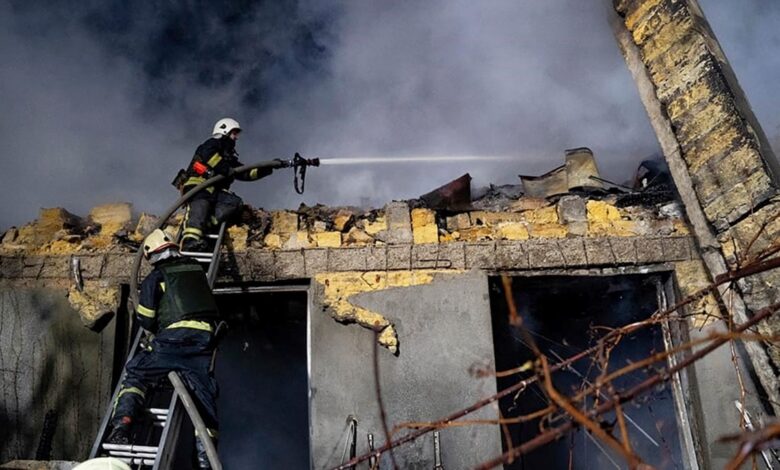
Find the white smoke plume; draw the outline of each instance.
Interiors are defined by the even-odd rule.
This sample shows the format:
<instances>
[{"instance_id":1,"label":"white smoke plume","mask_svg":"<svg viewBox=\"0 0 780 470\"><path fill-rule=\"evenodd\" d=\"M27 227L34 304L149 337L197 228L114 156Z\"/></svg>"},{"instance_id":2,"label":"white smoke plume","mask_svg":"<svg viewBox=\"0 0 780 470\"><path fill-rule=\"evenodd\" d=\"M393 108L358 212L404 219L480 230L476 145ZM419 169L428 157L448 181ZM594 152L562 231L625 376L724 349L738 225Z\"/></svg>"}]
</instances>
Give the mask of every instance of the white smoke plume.
<instances>
[{"instance_id":1,"label":"white smoke plume","mask_svg":"<svg viewBox=\"0 0 780 470\"><path fill-rule=\"evenodd\" d=\"M293 193L290 172L284 170L258 183L236 183L234 189L256 208L297 207L299 203L370 204L417 196L468 171L478 184L518 182L516 175L542 173L562 163L564 148L591 146L604 176L618 182L629 179L639 161L660 151L608 24L604 3L566 0L540 2L443 0L386 2L248 1L225 6L215 1L196 7L154 2L91 1L76 3L52 0L26 3L10 1L0 5L0 97L4 111L0 120L3 170L0 183L6 202L0 210L0 230L35 218L39 207L63 206L83 216L95 204L124 200L133 202L137 210L160 213L178 196L169 182L209 133L213 121L226 115L240 119L246 131L237 145L244 163L293 155L339 157L443 155L497 155L514 157L511 163L499 161L324 167L310 170L304 197ZM778 24L780 4L768 1L701 0L769 136L779 133L777 81L768 79L780 71Z\"/></svg>"}]
</instances>

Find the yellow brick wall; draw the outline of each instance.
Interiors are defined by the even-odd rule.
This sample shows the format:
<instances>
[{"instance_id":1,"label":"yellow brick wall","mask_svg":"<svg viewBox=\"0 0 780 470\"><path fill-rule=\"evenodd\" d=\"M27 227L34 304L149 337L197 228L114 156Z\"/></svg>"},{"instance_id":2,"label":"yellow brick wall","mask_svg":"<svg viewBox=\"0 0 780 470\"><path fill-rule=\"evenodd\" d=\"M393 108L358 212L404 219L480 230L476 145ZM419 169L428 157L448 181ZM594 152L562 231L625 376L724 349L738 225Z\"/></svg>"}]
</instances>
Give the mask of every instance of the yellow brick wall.
<instances>
[{"instance_id":1,"label":"yellow brick wall","mask_svg":"<svg viewBox=\"0 0 780 470\"><path fill-rule=\"evenodd\" d=\"M740 87L730 66L696 0L617 0L613 3L639 51L657 97L669 120L691 180L695 194L721 245L722 253L733 268L778 240L779 228L774 224L764 227L762 223L780 212L780 202L778 198L778 168L774 154ZM743 280L742 294L747 306L754 311L780 299L780 272L776 270ZM767 332L780 332L780 319L773 318L761 326ZM680 265L678 269L680 278L694 279L692 266ZM780 350L770 347L770 354L776 365L780 365Z\"/></svg>"}]
</instances>

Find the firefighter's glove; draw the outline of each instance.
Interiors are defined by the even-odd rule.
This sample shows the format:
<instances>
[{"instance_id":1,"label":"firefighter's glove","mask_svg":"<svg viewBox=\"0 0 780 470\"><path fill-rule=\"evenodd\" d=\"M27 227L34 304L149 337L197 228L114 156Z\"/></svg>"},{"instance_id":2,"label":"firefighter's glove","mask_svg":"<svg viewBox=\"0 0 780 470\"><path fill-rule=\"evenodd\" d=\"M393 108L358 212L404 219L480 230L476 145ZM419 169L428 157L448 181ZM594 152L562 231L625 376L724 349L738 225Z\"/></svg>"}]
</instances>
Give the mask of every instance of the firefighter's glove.
<instances>
[{"instance_id":1,"label":"firefighter's glove","mask_svg":"<svg viewBox=\"0 0 780 470\"><path fill-rule=\"evenodd\" d=\"M139 343L140 348L149 352L151 352L153 348L152 347L152 342L154 338L154 335L148 332L142 336L142 337Z\"/></svg>"}]
</instances>

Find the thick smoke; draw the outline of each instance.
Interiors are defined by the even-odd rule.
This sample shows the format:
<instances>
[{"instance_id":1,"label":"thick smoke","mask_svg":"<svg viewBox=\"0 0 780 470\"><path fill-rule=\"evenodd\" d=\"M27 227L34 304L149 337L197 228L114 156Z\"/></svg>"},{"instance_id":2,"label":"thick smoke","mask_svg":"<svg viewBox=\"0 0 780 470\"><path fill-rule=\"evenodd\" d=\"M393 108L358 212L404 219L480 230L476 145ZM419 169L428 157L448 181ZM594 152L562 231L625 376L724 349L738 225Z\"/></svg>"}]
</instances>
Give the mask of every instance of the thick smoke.
<instances>
[{"instance_id":1,"label":"thick smoke","mask_svg":"<svg viewBox=\"0 0 780 470\"><path fill-rule=\"evenodd\" d=\"M780 2L772 0L744 0L736 3L726 0L699 0L703 10L738 78L758 119L773 145L776 154L780 153L780 112L780 92L776 78L780 73L780 56L777 52L780 47Z\"/></svg>"},{"instance_id":2,"label":"thick smoke","mask_svg":"<svg viewBox=\"0 0 780 470\"><path fill-rule=\"evenodd\" d=\"M186 164L198 144L208 136L213 121L226 115L238 118L246 128L238 147L244 162L291 156L296 150L307 156L344 157L411 155L510 155L516 161L425 165L379 165L312 169L304 197L293 194L289 170L255 184L236 183L234 189L256 208L297 207L299 203L378 204L391 199L414 197L467 171L475 177L475 184L517 182L516 174L542 173L562 163L564 148L589 145L595 152L603 175L618 182L629 179L639 160L660 151L609 27L603 2L423 1L380 2L288 1L203 2L193 5L158 2L88 1L75 3L53 0L45 2L0 2L0 98L4 111L0 123L3 158L2 185L6 202L0 210L0 229L33 219L39 207L62 206L83 215L95 204L128 200L140 211L162 212L178 195L169 184L177 169ZM780 5L753 0L738 6L726 0L701 0L770 136L777 133L777 96L771 93L774 81L765 79L779 70L777 21Z\"/></svg>"}]
</instances>

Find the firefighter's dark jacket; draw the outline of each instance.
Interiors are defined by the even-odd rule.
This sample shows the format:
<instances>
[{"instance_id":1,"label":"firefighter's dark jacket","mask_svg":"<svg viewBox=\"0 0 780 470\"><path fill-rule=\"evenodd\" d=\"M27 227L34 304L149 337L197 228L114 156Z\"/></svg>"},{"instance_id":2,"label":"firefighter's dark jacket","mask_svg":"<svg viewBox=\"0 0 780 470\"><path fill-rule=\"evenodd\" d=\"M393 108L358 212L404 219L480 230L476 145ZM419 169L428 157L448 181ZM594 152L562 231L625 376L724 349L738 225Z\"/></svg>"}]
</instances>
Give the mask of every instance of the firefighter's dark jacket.
<instances>
[{"instance_id":1,"label":"firefighter's dark jacket","mask_svg":"<svg viewBox=\"0 0 780 470\"><path fill-rule=\"evenodd\" d=\"M273 170L269 168L248 170L244 172L231 174L233 169L244 165L239 161L235 146L235 141L227 136L219 138L210 138L198 147L186 171L186 179L183 188L183 193L214 175L223 175L227 178L206 189L210 192L223 189L227 190L235 179L243 181L253 181L271 174ZM208 167L209 174L198 174L195 169L196 161Z\"/></svg>"},{"instance_id":2,"label":"firefighter's dark jacket","mask_svg":"<svg viewBox=\"0 0 780 470\"><path fill-rule=\"evenodd\" d=\"M217 306L202 267L195 260L185 257L164 260L157 264L152 272L145 278L140 287L139 302L136 308L136 316L143 328L155 333L166 328L190 328L211 331L213 322L217 320L219 315Z\"/></svg>"}]
</instances>

